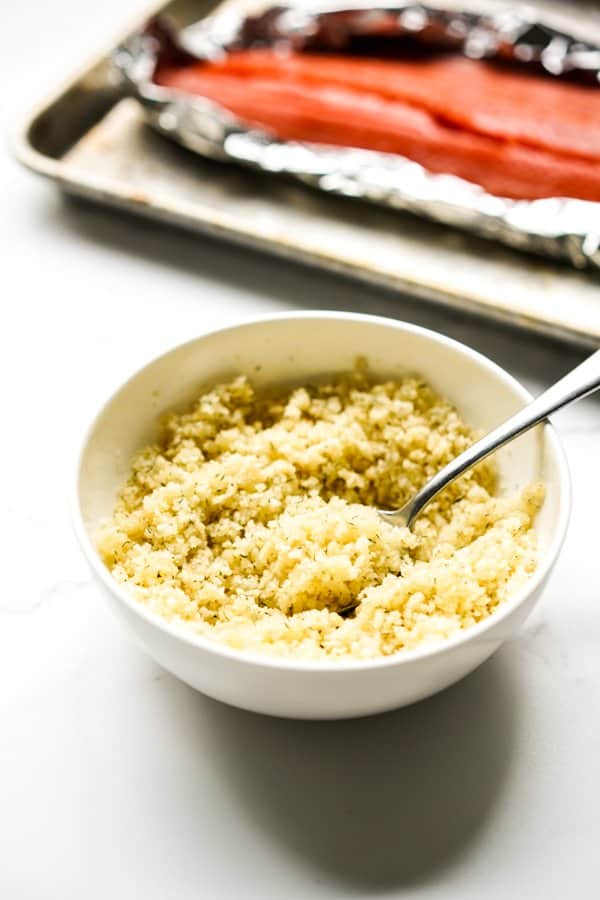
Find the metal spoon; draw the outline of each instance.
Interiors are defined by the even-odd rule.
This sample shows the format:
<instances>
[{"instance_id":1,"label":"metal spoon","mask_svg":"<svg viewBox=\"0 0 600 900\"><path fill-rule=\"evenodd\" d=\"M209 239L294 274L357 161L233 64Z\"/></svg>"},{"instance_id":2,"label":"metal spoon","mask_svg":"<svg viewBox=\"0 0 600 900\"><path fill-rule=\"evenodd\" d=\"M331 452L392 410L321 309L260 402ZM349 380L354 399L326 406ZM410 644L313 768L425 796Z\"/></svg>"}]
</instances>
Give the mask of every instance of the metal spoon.
<instances>
[{"instance_id":1,"label":"metal spoon","mask_svg":"<svg viewBox=\"0 0 600 900\"><path fill-rule=\"evenodd\" d=\"M585 397L600 388L600 349L538 397L454 459L425 484L411 500L399 510L378 510L380 517L386 522L394 525L411 527L417 517L431 500L450 483L469 469L512 440L546 419L548 415L569 404Z\"/></svg>"},{"instance_id":2,"label":"metal spoon","mask_svg":"<svg viewBox=\"0 0 600 900\"><path fill-rule=\"evenodd\" d=\"M416 518L433 498L450 483L472 467L512 440L546 419L548 415L569 404L587 396L600 388L600 349L522 409L459 455L428 481L406 505L396 510L378 510L379 516L387 523L411 528ZM354 602L337 611L343 616L350 614L360 603Z\"/></svg>"}]
</instances>

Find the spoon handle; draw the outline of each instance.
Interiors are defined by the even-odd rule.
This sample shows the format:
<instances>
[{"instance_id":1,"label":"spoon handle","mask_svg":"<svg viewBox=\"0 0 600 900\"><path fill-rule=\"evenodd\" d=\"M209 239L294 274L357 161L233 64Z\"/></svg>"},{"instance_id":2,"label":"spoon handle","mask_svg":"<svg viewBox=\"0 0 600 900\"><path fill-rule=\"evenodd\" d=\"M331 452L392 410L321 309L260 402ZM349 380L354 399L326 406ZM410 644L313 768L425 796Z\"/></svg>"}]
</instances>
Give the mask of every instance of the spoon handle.
<instances>
[{"instance_id":1,"label":"spoon handle","mask_svg":"<svg viewBox=\"0 0 600 900\"><path fill-rule=\"evenodd\" d=\"M438 472L414 497L412 501L402 510L406 522L409 526L418 513L450 482L495 451L510 441L546 419L550 414L567 405L592 393L600 387L600 349L522 409L471 446Z\"/></svg>"}]
</instances>

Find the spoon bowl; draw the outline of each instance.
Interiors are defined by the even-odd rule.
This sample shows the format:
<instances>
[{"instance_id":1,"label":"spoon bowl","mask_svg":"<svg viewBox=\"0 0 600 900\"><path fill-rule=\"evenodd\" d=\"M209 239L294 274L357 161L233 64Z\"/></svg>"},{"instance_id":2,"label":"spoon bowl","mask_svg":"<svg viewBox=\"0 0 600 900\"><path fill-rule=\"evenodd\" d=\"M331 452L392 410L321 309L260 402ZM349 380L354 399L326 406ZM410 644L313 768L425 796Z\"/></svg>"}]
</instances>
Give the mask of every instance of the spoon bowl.
<instances>
[{"instance_id":1,"label":"spoon bowl","mask_svg":"<svg viewBox=\"0 0 600 900\"><path fill-rule=\"evenodd\" d=\"M468 448L438 472L400 509L390 510L378 510L379 516L387 523L398 526L411 527L416 518L432 499L457 478L499 449L545 420L548 415L589 395L600 388L600 350L598 350L544 392Z\"/></svg>"}]
</instances>

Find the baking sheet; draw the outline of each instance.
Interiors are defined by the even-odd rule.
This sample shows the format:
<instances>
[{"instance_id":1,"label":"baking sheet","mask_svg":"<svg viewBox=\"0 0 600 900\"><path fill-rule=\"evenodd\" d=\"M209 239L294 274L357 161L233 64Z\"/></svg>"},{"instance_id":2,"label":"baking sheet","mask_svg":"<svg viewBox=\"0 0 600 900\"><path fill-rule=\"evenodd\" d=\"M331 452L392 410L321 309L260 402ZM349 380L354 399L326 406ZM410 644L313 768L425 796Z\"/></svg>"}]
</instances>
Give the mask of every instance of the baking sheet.
<instances>
[{"instance_id":1,"label":"baking sheet","mask_svg":"<svg viewBox=\"0 0 600 900\"><path fill-rule=\"evenodd\" d=\"M233 240L440 302L462 311L470 311L585 344L600 345L600 296L598 275L574 271L563 265L535 259L399 212L376 209L351 199L328 197L294 183L196 158L150 131L134 101L121 98L110 72L108 52L33 115L21 135L17 153L25 164L57 180L66 190L158 219ZM162 8L181 25L213 10L213 4L175 1ZM589 15L584 25L590 38Z\"/></svg>"}]
</instances>

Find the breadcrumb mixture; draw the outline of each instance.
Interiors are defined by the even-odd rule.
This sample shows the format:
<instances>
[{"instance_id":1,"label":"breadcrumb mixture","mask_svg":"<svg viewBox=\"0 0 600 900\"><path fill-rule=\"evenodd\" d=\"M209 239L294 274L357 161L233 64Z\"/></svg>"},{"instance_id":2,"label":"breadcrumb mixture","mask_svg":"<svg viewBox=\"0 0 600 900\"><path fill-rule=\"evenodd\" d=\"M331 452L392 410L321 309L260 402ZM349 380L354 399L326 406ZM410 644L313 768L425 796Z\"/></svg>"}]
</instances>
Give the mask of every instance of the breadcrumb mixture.
<instances>
[{"instance_id":1,"label":"breadcrumb mixture","mask_svg":"<svg viewBox=\"0 0 600 900\"><path fill-rule=\"evenodd\" d=\"M237 649L307 659L381 657L438 642L484 619L531 575L536 565L536 541L532 523L544 497L543 485L535 484L513 497L495 497L495 470L489 462L481 465L447 488L417 519L413 532L381 522L374 507L399 507L431 476L478 437L449 404L415 376L375 384L364 365L328 385L302 387L277 394L259 396L244 376L203 393L189 412L166 416L160 442L141 451L133 461L131 477L121 491L112 522L103 527L99 548L112 575L155 613ZM358 601L358 607L350 615L343 609Z\"/></svg>"}]
</instances>

